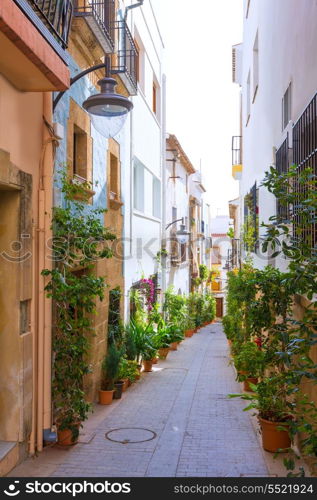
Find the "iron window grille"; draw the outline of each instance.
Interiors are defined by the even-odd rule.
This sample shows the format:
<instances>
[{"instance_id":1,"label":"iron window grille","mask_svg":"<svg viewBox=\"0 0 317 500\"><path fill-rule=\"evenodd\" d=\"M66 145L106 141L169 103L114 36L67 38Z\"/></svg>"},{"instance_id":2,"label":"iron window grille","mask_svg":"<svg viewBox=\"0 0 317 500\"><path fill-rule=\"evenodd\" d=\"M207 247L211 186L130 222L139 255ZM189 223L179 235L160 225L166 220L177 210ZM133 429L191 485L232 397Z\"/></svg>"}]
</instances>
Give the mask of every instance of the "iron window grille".
<instances>
[{"instance_id":1,"label":"iron window grille","mask_svg":"<svg viewBox=\"0 0 317 500\"><path fill-rule=\"evenodd\" d=\"M233 136L232 139L232 165L241 165L242 163L242 147L241 149L242 141L242 137L240 136Z\"/></svg>"},{"instance_id":2,"label":"iron window grille","mask_svg":"<svg viewBox=\"0 0 317 500\"><path fill-rule=\"evenodd\" d=\"M279 174L283 174L288 173L290 164L289 159L289 137L288 133L286 138L276 152L276 169ZM276 202L276 211L278 222L287 221L290 219L290 205L281 204L280 200L277 197Z\"/></svg>"},{"instance_id":3,"label":"iron window grille","mask_svg":"<svg viewBox=\"0 0 317 500\"><path fill-rule=\"evenodd\" d=\"M80 17L84 17L90 27L106 52L113 52L115 45L115 17L116 13L115 8L115 0L84 0L82 3L76 0L75 15Z\"/></svg>"},{"instance_id":4,"label":"iron window grille","mask_svg":"<svg viewBox=\"0 0 317 500\"><path fill-rule=\"evenodd\" d=\"M312 170L314 175L317 176L317 93L315 95L293 127L293 162L297 167L298 176L309 166ZM300 216L296 208L297 204L296 199L293 208L293 233L295 237L303 239L314 249L317 245L317 224L313 223L303 228L298 229L301 224ZM307 187L298 184L295 177L294 191L299 193L299 198L306 193ZM314 216L317 214L311 214Z\"/></svg>"},{"instance_id":5,"label":"iron window grille","mask_svg":"<svg viewBox=\"0 0 317 500\"><path fill-rule=\"evenodd\" d=\"M65 49L67 46L73 11L73 0L26 0L31 6L43 23L54 37L61 45Z\"/></svg>"}]
</instances>

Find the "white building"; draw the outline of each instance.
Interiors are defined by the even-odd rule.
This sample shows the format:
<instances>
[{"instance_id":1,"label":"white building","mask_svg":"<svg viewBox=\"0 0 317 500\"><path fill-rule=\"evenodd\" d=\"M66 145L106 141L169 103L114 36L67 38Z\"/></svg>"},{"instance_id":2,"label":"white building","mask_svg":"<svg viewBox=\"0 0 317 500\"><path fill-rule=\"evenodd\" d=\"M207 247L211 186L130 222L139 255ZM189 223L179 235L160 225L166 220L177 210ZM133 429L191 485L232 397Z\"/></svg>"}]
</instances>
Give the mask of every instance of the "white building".
<instances>
[{"instance_id":1,"label":"white building","mask_svg":"<svg viewBox=\"0 0 317 500\"><path fill-rule=\"evenodd\" d=\"M225 305L225 296L227 277L228 264L232 249L232 242L227 233L230 226L230 218L225 215L219 215L216 217L211 219L212 249L212 268L214 272L212 284L212 290L216 299L216 305L217 309L216 313L217 317L223 316Z\"/></svg>"},{"instance_id":2,"label":"white building","mask_svg":"<svg viewBox=\"0 0 317 500\"><path fill-rule=\"evenodd\" d=\"M166 272L164 289L172 285L177 293L184 294L188 294L190 290L190 257L188 244L179 244L175 234L182 222L188 232L190 228L189 213L189 200L190 196L189 185L191 176L195 173L195 169L187 156L175 135L168 134L166 141L166 162L164 191L164 204L163 208L165 225L169 226L165 232L166 244L166 248L168 255L166 262ZM179 221L172 224L170 224L175 221Z\"/></svg>"},{"instance_id":3,"label":"white building","mask_svg":"<svg viewBox=\"0 0 317 500\"><path fill-rule=\"evenodd\" d=\"M124 231L125 251L123 269L125 280L125 311L127 316L129 309L129 289L143 277L148 278L157 272L157 264L155 257L161 246L161 238L162 226L161 222L162 194L161 184L163 159L165 155L164 106L164 79L162 65L163 52L164 46L152 6L149 0L139 7L128 12L128 22L138 52L137 67L138 93L132 99L134 106L124 130L121 141L122 147L121 153L122 191L124 195ZM132 4L136 2L124 2Z\"/></svg>"},{"instance_id":4,"label":"white building","mask_svg":"<svg viewBox=\"0 0 317 500\"><path fill-rule=\"evenodd\" d=\"M316 28L317 2L309 0L244 0L244 26L243 43L233 48L233 80L241 86L242 103L241 114L241 129L238 135L242 137L242 144L237 137L234 144L233 173L234 177L240 180L240 216L241 226L248 218L262 235L261 221L266 222L279 208L274 197L261 184L265 172L272 164L281 171L285 171L291 163L304 166L316 166L317 135L314 131L317 117L316 95L317 85L317 32ZM255 266L262 268L269 262L258 248L254 261ZM285 261L278 260L277 266L285 268Z\"/></svg>"}]
</instances>

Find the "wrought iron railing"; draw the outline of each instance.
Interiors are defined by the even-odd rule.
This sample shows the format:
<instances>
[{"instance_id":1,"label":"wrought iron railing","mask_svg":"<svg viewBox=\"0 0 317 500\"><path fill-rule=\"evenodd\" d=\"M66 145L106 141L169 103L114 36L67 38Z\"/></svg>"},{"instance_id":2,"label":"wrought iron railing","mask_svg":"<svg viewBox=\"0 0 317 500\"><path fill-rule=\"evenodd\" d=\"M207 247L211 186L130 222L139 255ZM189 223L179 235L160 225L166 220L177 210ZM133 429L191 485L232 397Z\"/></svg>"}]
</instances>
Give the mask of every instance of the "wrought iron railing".
<instances>
[{"instance_id":1,"label":"wrought iron railing","mask_svg":"<svg viewBox=\"0 0 317 500\"><path fill-rule=\"evenodd\" d=\"M31 6L43 23L62 46L63 48L67 47L68 38L73 12L73 0L26 0Z\"/></svg>"},{"instance_id":2,"label":"wrought iron railing","mask_svg":"<svg viewBox=\"0 0 317 500\"><path fill-rule=\"evenodd\" d=\"M99 28L104 35L110 43L113 50L115 43L115 24L114 26L115 18L115 0L77 0L75 8L75 15L82 17L93 17Z\"/></svg>"},{"instance_id":3,"label":"wrought iron railing","mask_svg":"<svg viewBox=\"0 0 317 500\"><path fill-rule=\"evenodd\" d=\"M137 70L136 66L137 62L137 49L134 42L132 35L124 19L114 22L115 28L118 32L118 42L117 63L113 65L111 69L112 73L122 74L124 73L133 89L136 91L137 89Z\"/></svg>"},{"instance_id":4,"label":"wrought iron railing","mask_svg":"<svg viewBox=\"0 0 317 500\"><path fill-rule=\"evenodd\" d=\"M241 146L242 142L242 137L240 136L233 136L232 139L232 165L241 165L242 163L242 150Z\"/></svg>"}]
</instances>

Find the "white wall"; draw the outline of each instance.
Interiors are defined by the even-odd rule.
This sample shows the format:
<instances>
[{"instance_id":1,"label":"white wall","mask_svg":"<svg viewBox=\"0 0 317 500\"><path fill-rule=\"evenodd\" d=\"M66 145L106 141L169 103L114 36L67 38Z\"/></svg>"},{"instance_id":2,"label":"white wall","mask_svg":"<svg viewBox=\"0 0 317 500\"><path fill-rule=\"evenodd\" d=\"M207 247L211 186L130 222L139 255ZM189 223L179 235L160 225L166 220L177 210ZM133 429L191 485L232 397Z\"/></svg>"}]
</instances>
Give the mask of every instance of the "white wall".
<instances>
[{"instance_id":1,"label":"white wall","mask_svg":"<svg viewBox=\"0 0 317 500\"><path fill-rule=\"evenodd\" d=\"M161 97L163 44L149 2L144 2L143 6L129 11L127 20L131 32L141 47L143 60L140 83L137 96L132 97L134 106L124 130L125 136L121 142L122 182L125 203L123 209L124 219L125 259L123 264L125 280L125 316L127 319L129 308L128 296L131 285L143 276L148 277L157 271L157 263L154 257L161 247L161 218L153 217L152 212L152 175L161 180L162 160L162 134L161 119L164 104ZM144 213L140 213L134 209L133 189L133 167L135 157L145 166L144 187L144 198L145 202ZM153 97L152 90L154 80L158 86L157 114L153 112L152 105ZM126 6L132 2L125 2Z\"/></svg>"},{"instance_id":2,"label":"white wall","mask_svg":"<svg viewBox=\"0 0 317 500\"><path fill-rule=\"evenodd\" d=\"M189 187L189 178L186 182L186 178L189 174L178 159L175 163L175 177L180 177L172 180L173 172L173 153L167 150L166 157L166 204L164 208L166 215L166 220L167 224L172 222L172 207L177 207L177 219L184 217L188 217L188 225L187 230L189 230L189 190L187 186ZM173 285L176 292L180 292L185 294L189 294L189 261L188 248L187 251L187 260L178 267L171 266L170 257L167 258L166 281L167 287ZM169 238L173 230L178 230L180 226L180 222L167 229L166 237ZM170 243L167 248L170 253Z\"/></svg>"},{"instance_id":3,"label":"white wall","mask_svg":"<svg viewBox=\"0 0 317 500\"><path fill-rule=\"evenodd\" d=\"M278 148L285 138L286 133L282 131L282 98L290 82L292 83L292 97L291 120L295 122L317 90L317 32L316 28L317 4L316 0L251 0L248 17L244 21L242 88L243 111L242 115L243 153L243 174L240 184L241 206L241 218L243 222L243 197L257 180L258 185L264 177L264 173L274 161L273 148ZM251 71L251 97L252 99L253 46L257 31L259 50L259 86L253 103L250 104L250 118L247 125L247 87L246 82L249 71ZM275 214L275 198L260 187L259 198L259 221L267 221L270 215ZM255 264L261 268L268 263L266 258L255 258Z\"/></svg>"}]
</instances>

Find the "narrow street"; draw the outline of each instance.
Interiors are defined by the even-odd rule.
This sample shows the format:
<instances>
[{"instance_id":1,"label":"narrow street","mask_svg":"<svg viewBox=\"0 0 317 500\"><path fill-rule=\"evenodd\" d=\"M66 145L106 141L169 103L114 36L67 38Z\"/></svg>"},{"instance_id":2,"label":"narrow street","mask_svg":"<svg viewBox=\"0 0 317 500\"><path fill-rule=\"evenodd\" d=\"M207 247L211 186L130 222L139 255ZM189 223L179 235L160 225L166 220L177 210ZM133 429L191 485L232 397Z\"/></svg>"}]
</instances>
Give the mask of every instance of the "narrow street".
<instances>
[{"instance_id":1,"label":"narrow street","mask_svg":"<svg viewBox=\"0 0 317 500\"><path fill-rule=\"evenodd\" d=\"M170 352L166 361L160 361L155 367L153 373L143 374L141 380L128 389L121 400L114 403L109 407L98 407L85 426L79 444L67 450L55 446L46 450L35 459L29 459L11 472L8 476L103 477L189 476L214 477L266 476L268 472L260 446L248 413L241 411L246 403L236 399L228 399L226 394L240 391L240 386L235 380L234 370L229 363L227 342L220 323L214 323L181 344L177 352Z\"/></svg>"}]
</instances>

